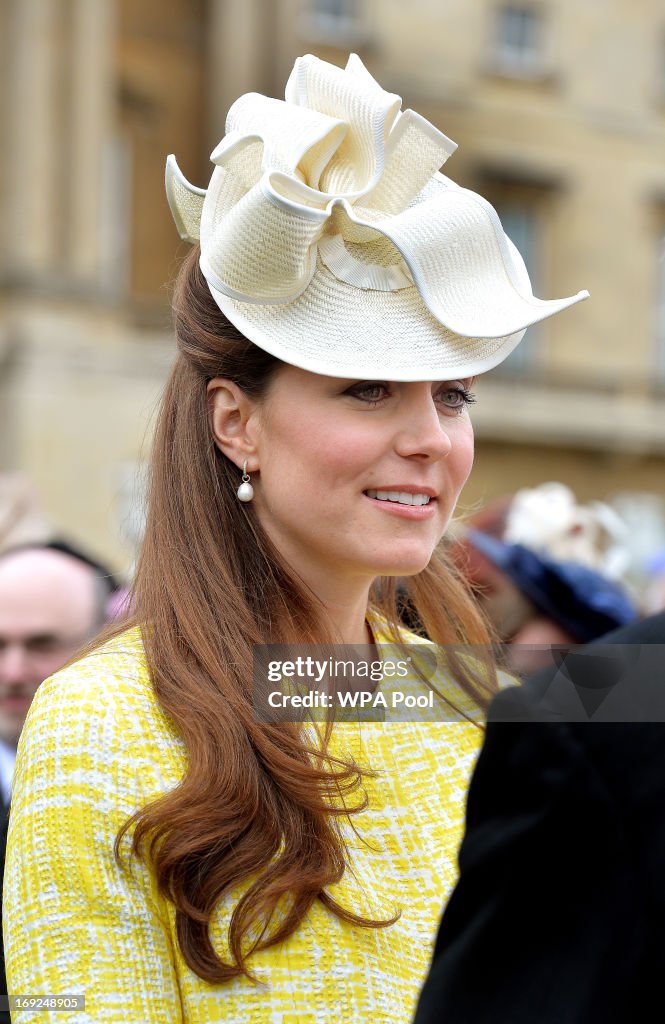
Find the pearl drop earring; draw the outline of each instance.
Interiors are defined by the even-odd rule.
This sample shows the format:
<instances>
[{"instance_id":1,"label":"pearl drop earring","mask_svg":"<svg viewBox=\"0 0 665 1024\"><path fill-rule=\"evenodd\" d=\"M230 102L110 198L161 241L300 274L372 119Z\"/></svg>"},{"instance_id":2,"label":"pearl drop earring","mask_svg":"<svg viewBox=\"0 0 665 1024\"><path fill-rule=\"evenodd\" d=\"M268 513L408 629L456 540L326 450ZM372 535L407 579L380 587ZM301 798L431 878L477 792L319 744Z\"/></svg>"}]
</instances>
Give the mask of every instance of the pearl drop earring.
<instances>
[{"instance_id":1,"label":"pearl drop earring","mask_svg":"<svg viewBox=\"0 0 665 1024\"><path fill-rule=\"evenodd\" d=\"M251 501L254 496L254 490L250 482L250 477L247 471L247 460L245 460L243 466L242 481L237 490L237 496L240 501L245 503Z\"/></svg>"}]
</instances>

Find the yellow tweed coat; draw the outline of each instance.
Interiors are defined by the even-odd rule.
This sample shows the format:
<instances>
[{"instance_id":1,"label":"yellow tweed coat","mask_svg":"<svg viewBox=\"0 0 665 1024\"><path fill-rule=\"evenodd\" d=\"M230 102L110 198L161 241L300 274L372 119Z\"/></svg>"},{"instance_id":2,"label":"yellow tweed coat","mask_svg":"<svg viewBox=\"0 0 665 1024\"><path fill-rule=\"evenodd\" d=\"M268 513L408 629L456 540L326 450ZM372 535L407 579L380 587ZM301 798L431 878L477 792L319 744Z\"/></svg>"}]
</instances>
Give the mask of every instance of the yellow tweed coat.
<instances>
[{"instance_id":1,"label":"yellow tweed coat","mask_svg":"<svg viewBox=\"0 0 665 1024\"><path fill-rule=\"evenodd\" d=\"M177 946L173 905L158 891L150 869L136 860L131 875L116 866L112 848L118 828L138 808L179 783L187 764L183 744L153 695L139 631L130 631L42 684L32 705L19 746L7 853L4 908L5 950L9 993L36 997L85 995L85 1009L74 1013L27 1009L14 1013L13 1021L136 1024L403 1024L411 1019L430 956L441 910L455 880L466 790L481 737L481 729L465 722L345 722L335 726L336 751L349 752L379 774L364 781L370 805L352 819L359 834L346 827L351 865L333 893L342 904L383 919L401 910L399 921L386 929L361 928L342 922L317 901L298 931L278 946L254 955L251 962L260 985L241 977L217 986L203 981L187 967ZM240 890L219 905L211 930L216 949L225 953L228 920Z\"/></svg>"}]
</instances>

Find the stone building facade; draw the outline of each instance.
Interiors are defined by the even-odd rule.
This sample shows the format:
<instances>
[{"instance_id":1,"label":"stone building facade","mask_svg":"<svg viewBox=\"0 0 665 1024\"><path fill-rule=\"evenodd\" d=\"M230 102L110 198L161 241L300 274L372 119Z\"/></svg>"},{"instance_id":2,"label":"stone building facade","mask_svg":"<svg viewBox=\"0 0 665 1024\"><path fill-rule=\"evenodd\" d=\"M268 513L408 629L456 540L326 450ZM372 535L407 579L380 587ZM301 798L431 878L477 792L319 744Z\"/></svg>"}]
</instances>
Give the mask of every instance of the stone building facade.
<instances>
[{"instance_id":1,"label":"stone building facade","mask_svg":"<svg viewBox=\"0 0 665 1024\"><path fill-rule=\"evenodd\" d=\"M161 186L165 154L174 151L187 178L204 186L209 178L208 154L222 134L226 109L239 94L250 89L280 96L294 57L308 50L339 64L354 49L384 87L396 93L460 144L445 173L490 197L528 262L536 293L549 298L589 288L591 299L533 330L504 367L476 383L477 464L463 500L470 507L515 487L557 478L568 482L582 499L630 494L623 507L657 539L665 492L665 10L659 0L435 0L172 0L5 0L0 6L0 124L5 145L0 173L0 472L22 469L35 483L52 520L125 569L140 528L136 471L147 451L152 413L173 352L168 317L168 285L183 249L175 234Z\"/></svg>"}]
</instances>

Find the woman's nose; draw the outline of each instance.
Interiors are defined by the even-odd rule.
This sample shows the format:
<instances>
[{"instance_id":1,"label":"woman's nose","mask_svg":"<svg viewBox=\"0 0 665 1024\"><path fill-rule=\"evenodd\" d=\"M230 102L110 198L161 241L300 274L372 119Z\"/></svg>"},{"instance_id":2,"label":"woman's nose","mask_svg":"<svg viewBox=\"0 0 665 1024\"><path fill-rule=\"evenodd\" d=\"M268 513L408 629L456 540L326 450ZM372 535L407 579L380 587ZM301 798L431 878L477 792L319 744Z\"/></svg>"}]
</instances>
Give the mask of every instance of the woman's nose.
<instances>
[{"instance_id":1,"label":"woman's nose","mask_svg":"<svg viewBox=\"0 0 665 1024\"><path fill-rule=\"evenodd\" d=\"M411 402L403 408L403 420L397 435L395 447L397 452L404 457L419 457L425 459L437 459L444 458L450 453L452 446L446 419L437 407L434 399L430 394L426 401Z\"/></svg>"}]
</instances>

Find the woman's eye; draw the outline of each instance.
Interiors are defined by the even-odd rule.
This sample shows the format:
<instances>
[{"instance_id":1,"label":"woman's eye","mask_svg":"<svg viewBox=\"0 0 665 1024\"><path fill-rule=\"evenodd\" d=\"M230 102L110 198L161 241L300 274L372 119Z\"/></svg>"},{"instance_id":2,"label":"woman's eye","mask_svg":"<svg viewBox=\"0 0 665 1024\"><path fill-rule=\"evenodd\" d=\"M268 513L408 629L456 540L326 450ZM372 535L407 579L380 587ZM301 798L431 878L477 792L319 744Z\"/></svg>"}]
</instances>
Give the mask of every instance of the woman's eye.
<instances>
[{"instance_id":1,"label":"woman's eye","mask_svg":"<svg viewBox=\"0 0 665 1024\"><path fill-rule=\"evenodd\" d=\"M379 402L387 395L388 391L386 384L374 382L362 382L348 389L346 393L363 401L371 404Z\"/></svg>"},{"instance_id":2,"label":"woman's eye","mask_svg":"<svg viewBox=\"0 0 665 1024\"><path fill-rule=\"evenodd\" d=\"M446 408L458 412L462 412L467 405L473 404L476 400L474 394L462 386L458 386L453 388L447 387L443 389L439 392L439 399Z\"/></svg>"}]
</instances>

